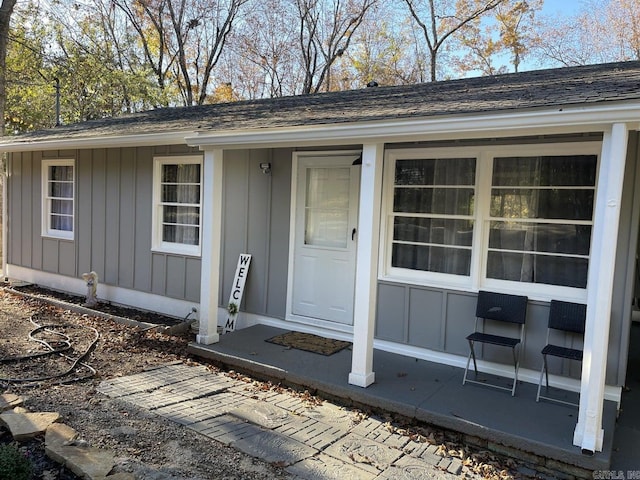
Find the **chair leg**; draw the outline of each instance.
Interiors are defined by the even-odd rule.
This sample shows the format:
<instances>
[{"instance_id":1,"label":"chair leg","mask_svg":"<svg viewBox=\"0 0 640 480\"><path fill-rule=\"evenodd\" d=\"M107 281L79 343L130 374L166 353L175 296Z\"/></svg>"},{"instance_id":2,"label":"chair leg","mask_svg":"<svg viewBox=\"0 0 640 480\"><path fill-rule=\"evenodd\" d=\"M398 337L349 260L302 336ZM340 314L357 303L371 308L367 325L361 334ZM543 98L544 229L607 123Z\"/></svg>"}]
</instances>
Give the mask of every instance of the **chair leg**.
<instances>
[{"instance_id":1,"label":"chair leg","mask_svg":"<svg viewBox=\"0 0 640 480\"><path fill-rule=\"evenodd\" d=\"M539 382L537 391L536 402L539 402L540 397L541 387L544 375L546 371L546 356L543 361L543 365L541 369L540 374ZM548 381L547 383L547 389L548 387Z\"/></svg>"},{"instance_id":2,"label":"chair leg","mask_svg":"<svg viewBox=\"0 0 640 480\"><path fill-rule=\"evenodd\" d=\"M475 355L473 347L473 342L469 341L470 348L470 352L467 359L463 380L462 384L465 385L467 378L468 371L471 359L473 358L475 375L477 376L477 368Z\"/></svg>"},{"instance_id":3,"label":"chair leg","mask_svg":"<svg viewBox=\"0 0 640 480\"><path fill-rule=\"evenodd\" d=\"M474 348L474 342L470 341L469 341L471 357L473 358L474 370L476 377L478 373L477 366L476 358Z\"/></svg>"},{"instance_id":4,"label":"chair leg","mask_svg":"<svg viewBox=\"0 0 640 480\"><path fill-rule=\"evenodd\" d=\"M519 360L518 356L516 352L516 347L512 348L512 349L514 361L514 379L512 389L512 396L515 396L516 387L517 383L519 366Z\"/></svg>"},{"instance_id":5,"label":"chair leg","mask_svg":"<svg viewBox=\"0 0 640 480\"><path fill-rule=\"evenodd\" d=\"M547 356L545 355L543 355L543 363L545 375L546 383L546 388L548 391L549 385L549 378L548 371Z\"/></svg>"}]
</instances>

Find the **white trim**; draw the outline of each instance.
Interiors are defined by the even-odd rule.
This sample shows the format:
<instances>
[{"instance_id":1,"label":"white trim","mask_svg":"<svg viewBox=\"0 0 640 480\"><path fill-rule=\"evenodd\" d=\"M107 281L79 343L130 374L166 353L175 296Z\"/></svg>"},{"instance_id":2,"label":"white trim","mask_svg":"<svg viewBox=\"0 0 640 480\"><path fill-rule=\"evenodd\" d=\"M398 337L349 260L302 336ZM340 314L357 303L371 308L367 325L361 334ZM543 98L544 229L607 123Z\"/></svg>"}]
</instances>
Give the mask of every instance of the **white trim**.
<instances>
[{"instance_id":1,"label":"white trim","mask_svg":"<svg viewBox=\"0 0 640 480\"><path fill-rule=\"evenodd\" d=\"M191 312L190 319L198 318L193 316L192 309L199 307L197 302L175 299L160 295L99 283L97 291L98 299L121 305L133 307L148 311L157 312L178 318L184 318ZM7 274L9 278L39 285L56 290L83 296L87 293L86 282L80 278L76 278L27 268L21 266L9 264L7 268Z\"/></svg>"},{"instance_id":2,"label":"white trim","mask_svg":"<svg viewBox=\"0 0 640 480\"><path fill-rule=\"evenodd\" d=\"M379 280L384 281L431 287L442 287L466 291L475 292L482 288L493 288L504 292L521 293L524 287L530 299L548 301L553 298L567 301L586 302L586 289L494 279L486 278L486 260L489 239L488 225L493 219L489 216L493 158L504 156L559 155L595 155L600 160L602 142L586 141L584 142L569 142L514 145L461 147L457 146L430 148L426 147L395 149L387 149L385 156L382 218L380 236ZM473 216L474 226L473 243L471 249L471 268L469 276L465 276L432 272L415 271L391 267L392 231L395 161L399 159L417 159L425 158L476 158L475 209Z\"/></svg>"},{"instance_id":3,"label":"white trim","mask_svg":"<svg viewBox=\"0 0 640 480\"><path fill-rule=\"evenodd\" d=\"M7 265L8 255L7 251L8 245L8 217L7 219L8 211L7 201L8 199L7 189L11 159L7 157L4 163L4 169L1 173L2 177L2 231L2 279L7 278Z\"/></svg>"},{"instance_id":4,"label":"white trim","mask_svg":"<svg viewBox=\"0 0 640 480\"><path fill-rule=\"evenodd\" d=\"M362 152L362 165L360 179L360 192L358 218L358 239L356 251L356 271L355 282L352 368L348 378L348 383L362 387L367 387L375 381L375 374L373 370L373 343L376 315L377 285L377 258L379 254L380 225L382 190L382 180L384 144L364 144Z\"/></svg>"},{"instance_id":5,"label":"white trim","mask_svg":"<svg viewBox=\"0 0 640 480\"><path fill-rule=\"evenodd\" d=\"M553 108L522 111L503 111L486 114L466 114L434 116L426 118L413 118L366 122L274 128L200 132L184 137L189 146L217 146L229 149L265 146L277 147L345 144L370 142L394 142L435 139L439 140L484 137L499 138L517 135L533 135L584 132L586 127L591 131L604 131L612 122L626 122L632 124L632 128L639 129L640 107L637 101L630 105L612 104L589 106L562 105Z\"/></svg>"},{"instance_id":6,"label":"white trim","mask_svg":"<svg viewBox=\"0 0 640 480\"><path fill-rule=\"evenodd\" d=\"M41 161L41 236L51 238L66 240L74 240L75 236L76 204L76 167L74 159L64 158L59 159L45 159ZM72 195L70 199L65 197L66 200L71 200L72 204L72 227L71 231L53 229L49 226L52 214L48 191L49 181L49 167L53 166L70 166L73 168Z\"/></svg>"},{"instance_id":7,"label":"white trim","mask_svg":"<svg viewBox=\"0 0 640 480\"><path fill-rule=\"evenodd\" d=\"M203 190L205 179L203 172L203 159L202 155L177 155L175 156L154 156L153 163L152 210L152 251L156 252L167 253L190 256L201 256L202 234L202 208ZM166 242L162 240L163 226L162 218L161 191L161 183L162 166L167 165L178 165L181 164L200 164L200 197L199 201L200 217L198 228L199 233L198 244L194 245L185 244L178 242Z\"/></svg>"},{"instance_id":8,"label":"white trim","mask_svg":"<svg viewBox=\"0 0 640 480\"><path fill-rule=\"evenodd\" d=\"M604 134L595 206L591 251L596 253L590 257L588 278L586 323L584 339L584 356L582 364L581 391L578 420L574 433L573 443L587 453L602 451L604 434L602 421L605 384L615 265L625 167L628 144L628 130L626 125L618 123Z\"/></svg>"},{"instance_id":9,"label":"white trim","mask_svg":"<svg viewBox=\"0 0 640 480\"><path fill-rule=\"evenodd\" d=\"M219 149L205 151L202 174L204 180L202 191L203 198L201 216L201 223L202 227L201 242L203 246L201 260L200 313L199 332L196 339L197 343L206 344L219 342L218 325L218 310L219 302L221 250L222 238L223 198L223 161L224 151Z\"/></svg>"},{"instance_id":10,"label":"white trim","mask_svg":"<svg viewBox=\"0 0 640 480\"><path fill-rule=\"evenodd\" d=\"M316 146L370 142L396 142L435 139L439 140L484 137L499 138L517 135L534 135L584 132L586 128L592 131L604 131L614 122L630 123L629 128L639 130L640 106L638 101L625 104L609 102L603 105L559 105L553 108L500 111L486 114L472 114L440 115L378 121L312 125L277 128L258 128L233 131L217 130L203 132L183 131L111 136L99 135L76 138L28 140L0 143L0 151L9 152L142 146L181 144L204 148L215 147L230 149L241 149L251 147L287 147Z\"/></svg>"},{"instance_id":11,"label":"white trim","mask_svg":"<svg viewBox=\"0 0 640 480\"><path fill-rule=\"evenodd\" d=\"M67 137L63 139L22 140L4 143L0 142L0 151L7 152L19 152L53 150L82 149L111 148L119 148L143 146L152 146L184 144L186 136L193 135L193 131L185 131L181 132L168 132L148 134L113 135L114 136L100 135L84 136L80 138Z\"/></svg>"}]
</instances>

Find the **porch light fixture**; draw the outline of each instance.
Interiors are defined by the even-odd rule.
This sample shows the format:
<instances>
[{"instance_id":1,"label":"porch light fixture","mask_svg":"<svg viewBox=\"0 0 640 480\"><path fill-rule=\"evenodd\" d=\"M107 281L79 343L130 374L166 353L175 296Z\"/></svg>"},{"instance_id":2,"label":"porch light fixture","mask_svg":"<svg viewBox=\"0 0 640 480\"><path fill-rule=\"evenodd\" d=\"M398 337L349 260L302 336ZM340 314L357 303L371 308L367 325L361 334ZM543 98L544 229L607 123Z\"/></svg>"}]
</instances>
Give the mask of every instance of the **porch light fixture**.
<instances>
[{"instance_id":1,"label":"porch light fixture","mask_svg":"<svg viewBox=\"0 0 640 480\"><path fill-rule=\"evenodd\" d=\"M261 163L259 164L261 171L262 169L263 174L270 174L271 172L271 163Z\"/></svg>"}]
</instances>

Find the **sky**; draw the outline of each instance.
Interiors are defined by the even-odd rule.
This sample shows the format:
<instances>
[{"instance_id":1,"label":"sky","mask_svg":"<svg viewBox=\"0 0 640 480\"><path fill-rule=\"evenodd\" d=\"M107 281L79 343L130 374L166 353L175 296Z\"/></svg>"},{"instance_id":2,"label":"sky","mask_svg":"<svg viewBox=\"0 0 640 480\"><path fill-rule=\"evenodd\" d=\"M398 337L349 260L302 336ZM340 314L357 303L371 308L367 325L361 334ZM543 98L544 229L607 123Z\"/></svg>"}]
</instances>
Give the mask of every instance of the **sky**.
<instances>
[{"instance_id":1,"label":"sky","mask_svg":"<svg viewBox=\"0 0 640 480\"><path fill-rule=\"evenodd\" d=\"M542 12L545 14L550 14L559 13L563 15L569 15L576 12L579 8L582 2L579 0L544 0L544 3Z\"/></svg>"}]
</instances>

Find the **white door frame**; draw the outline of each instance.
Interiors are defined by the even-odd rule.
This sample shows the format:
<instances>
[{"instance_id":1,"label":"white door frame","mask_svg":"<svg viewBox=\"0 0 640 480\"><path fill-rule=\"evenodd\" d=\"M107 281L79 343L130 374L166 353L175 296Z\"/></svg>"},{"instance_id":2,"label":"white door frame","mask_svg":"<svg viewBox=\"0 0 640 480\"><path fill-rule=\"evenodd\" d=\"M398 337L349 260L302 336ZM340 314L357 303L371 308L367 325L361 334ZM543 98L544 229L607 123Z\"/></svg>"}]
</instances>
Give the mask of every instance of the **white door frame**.
<instances>
[{"instance_id":1,"label":"white door frame","mask_svg":"<svg viewBox=\"0 0 640 480\"><path fill-rule=\"evenodd\" d=\"M353 333L353 326L325 320L312 318L293 314L294 261L295 257L296 228L298 188L298 176L300 159L311 157L324 157L328 158L342 156L353 156L354 160L361 156L362 150L338 150L334 151L313 151L293 152L292 159L291 190L290 225L289 245L288 272L286 314L285 319L290 322L297 323L305 326L337 331L345 333Z\"/></svg>"}]
</instances>

